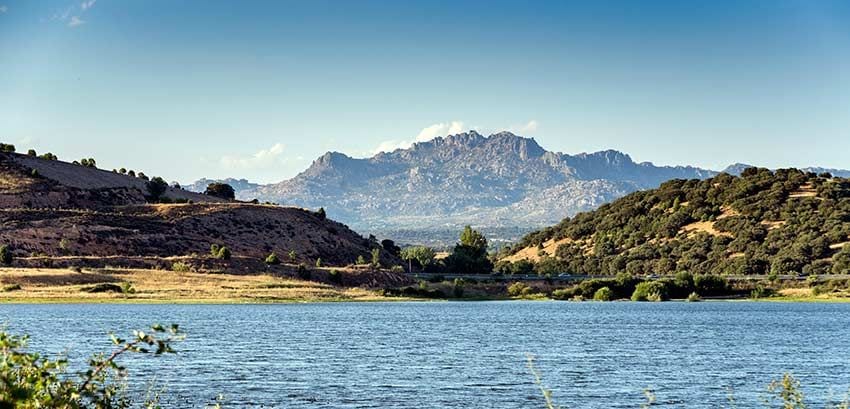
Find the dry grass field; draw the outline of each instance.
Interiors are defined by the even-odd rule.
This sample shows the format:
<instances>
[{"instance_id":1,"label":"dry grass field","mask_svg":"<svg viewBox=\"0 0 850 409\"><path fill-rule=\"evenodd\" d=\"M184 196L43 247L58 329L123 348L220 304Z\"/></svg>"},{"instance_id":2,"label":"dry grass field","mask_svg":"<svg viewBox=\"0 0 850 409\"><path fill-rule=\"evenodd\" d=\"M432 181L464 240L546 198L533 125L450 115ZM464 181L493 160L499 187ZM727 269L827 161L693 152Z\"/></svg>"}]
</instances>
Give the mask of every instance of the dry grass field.
<instances>
[{"instance_id":1,"label":"dry grass field","mask_svg":"<svg viewBox=\"0 0 850 409\"><path fill-rule=\"evenodd\" d=\"M260 303L326 301L369 301L386 299L374 292L363 288L346 288L320 283L270 275L239 275L133 269L84 269L77 271L70 269L6 268L0 270L0 302L87 302L174 303Z\"/></svg>"}]
</instances>

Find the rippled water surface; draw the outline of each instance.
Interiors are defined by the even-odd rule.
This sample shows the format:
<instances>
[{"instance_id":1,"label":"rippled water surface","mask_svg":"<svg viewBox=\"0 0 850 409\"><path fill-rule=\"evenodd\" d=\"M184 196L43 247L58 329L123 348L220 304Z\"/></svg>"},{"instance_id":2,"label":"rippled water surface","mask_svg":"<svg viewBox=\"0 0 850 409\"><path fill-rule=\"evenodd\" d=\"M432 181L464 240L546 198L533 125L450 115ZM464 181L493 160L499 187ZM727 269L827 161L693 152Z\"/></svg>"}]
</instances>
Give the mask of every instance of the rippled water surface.
<instances>
[{"instance_id":1,"label":"rippled water surface","mask_svg":"<svg viewBox=\"0 0 850 409\"><path fill-rule=\"evenodd\" d=\"M155 360L127 359L133 379L151 380L174 396L168 406L197 408L222 393L230 407L433 408L540 408L543 402L525 365L525 353L537 355L537 366L559 405L582 408L638 408L646 388L654 390L660 406L705 408L725 406L731 390L738 408L762 407L767 382L789 370L801 379L812 403L842 399L850 385L850 304L760 303L641 303L473 302L398 303L394 302L275 305L0 305L0 319L10 332L31 334L31 349L49 353L69 352L71 359L80 364L87 354L110 349L106 332L126 333L154 322L179 323L189 334L178 355Z\"/></svg>"}]
</instances>

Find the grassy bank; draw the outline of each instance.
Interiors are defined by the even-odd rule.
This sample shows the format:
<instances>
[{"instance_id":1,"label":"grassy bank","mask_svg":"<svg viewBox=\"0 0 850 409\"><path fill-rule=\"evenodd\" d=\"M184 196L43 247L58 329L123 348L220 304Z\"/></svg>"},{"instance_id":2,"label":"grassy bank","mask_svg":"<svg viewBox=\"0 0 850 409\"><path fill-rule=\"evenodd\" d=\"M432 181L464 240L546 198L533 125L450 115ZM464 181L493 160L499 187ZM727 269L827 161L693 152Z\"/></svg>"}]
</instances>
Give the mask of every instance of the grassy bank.
<instances>
[{"instance_id":1,"label":"grassy bank","mask_svg":"<svg viewBox=\"0 0 850 409\"><path fill-rule=\"evenodd\" d=\"M5 303L262 303L360 301L398 300L382 296L373 291L357 287L339 287L327 284L272 275L237 275L138 269L57 269L24 268L0 268L0 302Z\"/></svg>"}]
</instances>

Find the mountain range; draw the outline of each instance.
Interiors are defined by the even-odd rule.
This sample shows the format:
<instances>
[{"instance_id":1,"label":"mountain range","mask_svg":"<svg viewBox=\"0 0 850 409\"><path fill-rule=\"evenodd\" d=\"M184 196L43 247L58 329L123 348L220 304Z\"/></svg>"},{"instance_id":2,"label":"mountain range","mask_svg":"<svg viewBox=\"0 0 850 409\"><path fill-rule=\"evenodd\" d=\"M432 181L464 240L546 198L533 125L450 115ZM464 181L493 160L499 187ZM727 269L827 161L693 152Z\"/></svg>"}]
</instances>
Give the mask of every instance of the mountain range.
<instances>
[{"instance_id":1,"label":"mountain range","mask_svg":"<svg viewBox=\"0 0 850 409\"><path fill-rule=\"evenodd\" d=\"M362 231L382 231L398 229L446 229L468 224L487 227L541 226L551 224L578 212L588 210L634 191L655 187L669 179L709 178L719 172L688 166L656 166L648 162L636 163L629 155L613 150L573 155L547 151L533 139L502 132L485 137L474 130L414 144L411 148L380 153L370 158L354 158L338 152L329 152L316 159L309 168L291 179L269 185L257 185L244 180L224 180L235 188L238 198L274 202L311 208L324 207L330 216ZM211 180L202 180L184 187L201 192Z\"/></svg>"},{"instance_id":2,"label":"mountain range","mask_svg":"<svg viewBox=\"0 0 850 409\"><path fill-rule=\"evenodd\" d=\"M614 150L571 155L544 150L534 139L505 132L484 136L473 130L413 144L410 148L380 153L368 158L354 158L340 152L327 152L312 163L310 167L291 179L267 185L254 184L243 179L224 179L236 189L237 198L312 208L324 207L329 216L362 232L381 233L391 236L400 231L449 231L468 224L484 229L504 230L520 227L522 232L552 224L580 212L590 210L634 191L654 188L671 179L705 179L724 172L736 175L751 165L734 164L720 172L691 166L657 166L649 162L636 162L627 154ZM189 190L202 191L213 180L203 179L184 187ZM817 173L827 171L839 176L849 176L850 171L809 168Z\"/></svg>"}]
</instances>

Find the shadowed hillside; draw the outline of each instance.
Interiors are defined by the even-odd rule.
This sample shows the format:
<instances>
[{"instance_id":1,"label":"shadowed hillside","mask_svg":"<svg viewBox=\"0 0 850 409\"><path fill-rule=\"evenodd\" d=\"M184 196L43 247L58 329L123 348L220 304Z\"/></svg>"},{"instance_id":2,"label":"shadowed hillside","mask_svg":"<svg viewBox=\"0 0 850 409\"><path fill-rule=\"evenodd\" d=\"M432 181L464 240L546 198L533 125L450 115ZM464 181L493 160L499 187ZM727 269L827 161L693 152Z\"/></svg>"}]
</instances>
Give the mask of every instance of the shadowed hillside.
<instances>
[{"instance_id":1,"label":"shadowed hillside","mask_svg":"<svg viewBox=\"0 0 850 409\"><path fill-rule=\"evenodd\" d=\"M313 265L319 259L327 265L347 265L362 257L370 260L372 250L382 248L375 242L364 238L344 225L325 218L323 214L299 208L264 205L231 201L168 186L158 199L152 198L147 180L75 164L10 153L0 153L0 244L8 245L16 257L39 256L153 256L162 257L209 253L211 244L226 246L234 256L263 259L272 252L288 260L291 251L296 261ZM380 250L383 264L388 266L399 264L395 256Z\"/></svg>"}]
</instances>

